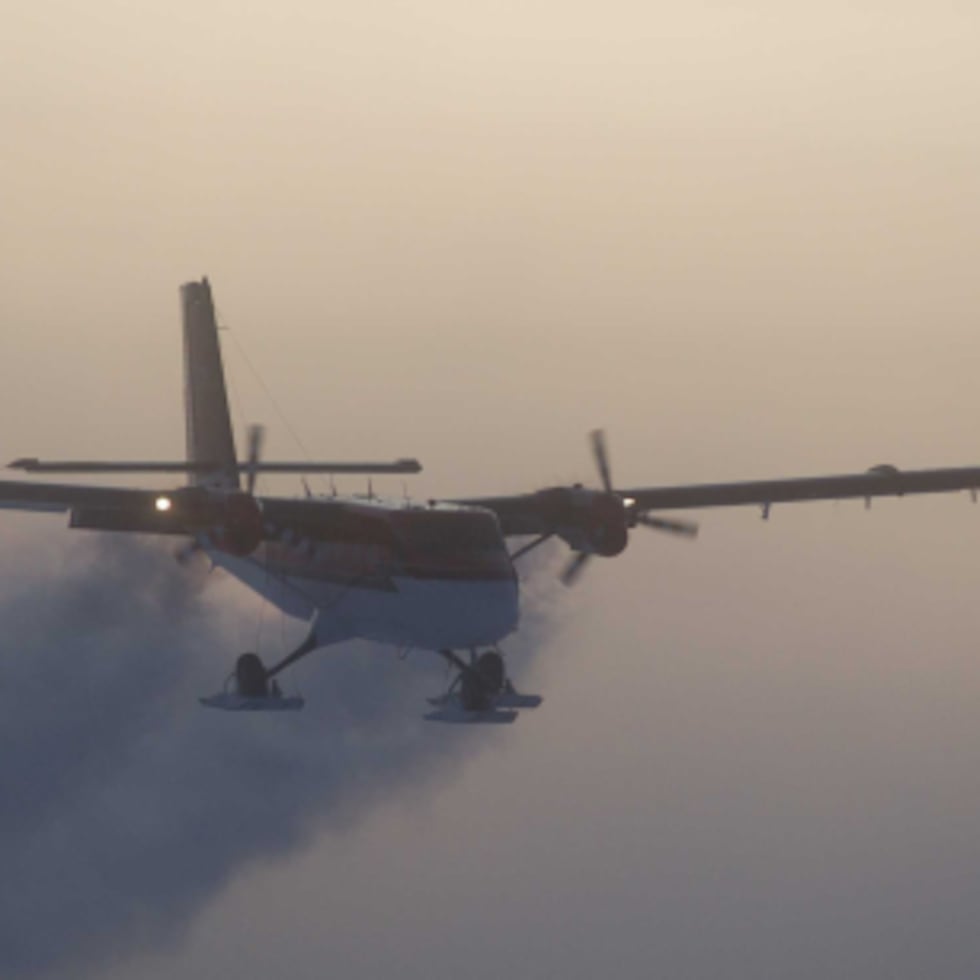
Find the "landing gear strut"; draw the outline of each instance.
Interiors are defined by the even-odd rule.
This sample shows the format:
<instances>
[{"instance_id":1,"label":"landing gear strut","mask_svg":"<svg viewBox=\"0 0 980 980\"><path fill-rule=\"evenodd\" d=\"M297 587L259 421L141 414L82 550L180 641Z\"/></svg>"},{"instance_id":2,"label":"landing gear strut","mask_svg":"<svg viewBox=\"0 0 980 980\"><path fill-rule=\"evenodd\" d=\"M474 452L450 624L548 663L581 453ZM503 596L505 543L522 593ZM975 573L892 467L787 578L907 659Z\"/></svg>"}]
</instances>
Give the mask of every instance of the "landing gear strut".
<instances>
[{"instance_id":1,"label":"landing gear strut","mask_svg":"<svg viewBox=\"0 0 980 980\"><path fill-rule=\"evenodd\" d=\"M456 673L445 694L428 700L435 710L424 716L428 720L452 723L511 723L516 720L519 709L535 708L543 702L540 696L518 694L507 675L504 658L498 649L470 650L467 658L449 649L438 651ZM255 652L247 652L240 655L221 692L199 700L203 705L228 711L277 711L298 710L304 706L303 697L283 695L275 675L322 645L314 622L302 643L279 662L267 668Z\"/></svg>"}]
</instances>

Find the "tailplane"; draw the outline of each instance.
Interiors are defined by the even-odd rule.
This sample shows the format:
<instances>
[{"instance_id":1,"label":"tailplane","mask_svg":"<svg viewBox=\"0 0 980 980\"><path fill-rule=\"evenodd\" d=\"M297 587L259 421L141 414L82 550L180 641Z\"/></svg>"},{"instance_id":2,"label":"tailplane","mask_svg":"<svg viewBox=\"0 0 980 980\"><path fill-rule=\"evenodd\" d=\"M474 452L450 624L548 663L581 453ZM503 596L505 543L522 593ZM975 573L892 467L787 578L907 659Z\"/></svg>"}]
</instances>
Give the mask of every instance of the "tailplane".
<instances>
[{"instance_id":1,"label":"tailplane","mask_svg":"<svg viewBox=\"0 0 980 980\"><path fill-rule=\"evenodd\" d=\"M190 472L188 483L221 489L239 489L240 483L215 314L209 281L205 278L198 282L190 282L181 287L183 323L186 432L187 462L193 464L205 464L206 469Z\"/></svg>"},{"instance_id":2,"label":"tailplane","mask_svg":"<svg viewBox=\"0 0 980 980\"><path fill-rule=\"evenodd\" d=\"M9 467L37 473L187 473L189 485L224 491L241 491L240 473L247 474L247 493L253 493L256 476L261 473L298 474L324 473L369 474L404 474L421 472L421 466L416 459L404 458L388 462L333 462L329 461L265 462L260 459L261 427L251 428L248 460L237 461L215 314L209 281L204 279L182 285L181 292L183 324L186 433L186 460L164 461L41 460L30 456L16 460Z\"/></svg>"}]
</instances>

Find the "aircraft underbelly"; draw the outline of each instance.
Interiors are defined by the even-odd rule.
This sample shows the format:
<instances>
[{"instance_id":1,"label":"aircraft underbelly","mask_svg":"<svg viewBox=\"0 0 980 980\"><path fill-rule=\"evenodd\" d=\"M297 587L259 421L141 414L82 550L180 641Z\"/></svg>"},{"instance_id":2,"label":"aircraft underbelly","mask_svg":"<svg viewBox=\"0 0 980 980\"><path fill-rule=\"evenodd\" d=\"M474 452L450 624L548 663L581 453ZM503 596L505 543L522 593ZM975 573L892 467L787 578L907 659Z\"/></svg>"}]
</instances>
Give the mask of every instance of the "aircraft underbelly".
<instances>
[{"instance_id":1,"label":"aircraft underbelly","mask_svg":"<svg viewBox=\"0 0 980 980\"><path fill-rule=\"evenodd\" d=\"M314 597L319 610L318 629L347 628L355 636L401 647L428 649L465 649L495 644L516 629L518 620L518 592L516 584L510 581L467 581L395 577L393 591L368 588L328 586L321 582L298 581L305 593Z\"/></svg>"},{"instance_id":2,"label":"aircraft underbelly","mask_svg":"<svg viewBox=\"0 0 980 980\"><path fill-rule=\"evenodd\" d=\"M213 561L291 616L308 619L317 614L317 635L322 645L360 637L400 647L427 649L466 649L496 644L517 628L519 616L518 586L515 579L443 579L431 577L392 576L386 588L312 578L301 575L273 574L260 563L216 552L212 553Z\"/></svg>"}]
</instances>

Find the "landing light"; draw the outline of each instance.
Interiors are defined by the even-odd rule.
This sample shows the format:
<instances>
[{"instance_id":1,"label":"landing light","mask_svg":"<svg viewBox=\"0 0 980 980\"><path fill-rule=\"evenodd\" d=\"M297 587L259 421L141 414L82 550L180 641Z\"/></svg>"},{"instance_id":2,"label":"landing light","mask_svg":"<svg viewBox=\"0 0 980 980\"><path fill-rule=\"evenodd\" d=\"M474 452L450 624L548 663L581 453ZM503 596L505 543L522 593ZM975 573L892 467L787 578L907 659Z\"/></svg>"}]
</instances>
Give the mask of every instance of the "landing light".
<instances>
[{"instance_id":1,"label":"landing light","mask_svg":"<svg viewBox=\"0 0 980 980\"><path fill-rule=\"evenodd\" d=\"M161 496L155 499L155 507L158 512L164 513L170 511L172 507L172 500L166 496Z\"/></svg>"},{"instance_id":2,"label":"landing light","mask_svg":"<svg viewBox=\"0 0 980 980\"><path fill-rule=\"evenodd\" d=\"M636 504L636 499L628 497L623 497L623 503L625 507L630 508Z\"/></svg>"}]
</instances>

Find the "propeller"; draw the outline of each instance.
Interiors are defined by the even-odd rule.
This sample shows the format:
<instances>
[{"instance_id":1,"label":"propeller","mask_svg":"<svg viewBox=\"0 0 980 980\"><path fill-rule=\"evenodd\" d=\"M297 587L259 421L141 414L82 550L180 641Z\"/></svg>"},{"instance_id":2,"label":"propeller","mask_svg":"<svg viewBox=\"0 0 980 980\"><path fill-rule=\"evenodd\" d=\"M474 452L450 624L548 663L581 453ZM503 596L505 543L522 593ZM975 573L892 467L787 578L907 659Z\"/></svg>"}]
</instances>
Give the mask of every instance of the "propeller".
<instances>
[{"instance_id":1,"label":"propeller","mask_svg":"<svg viewBox=\"0 0 980 980\"><path fill-rule=\"evenodd\" d=\"M649 512L638 508L636 502L614 490L612 483L608 452L604 430L595 430L590 433L592 449L603 487L607 493L619 496L623 499L627 514L628 526L633 527L639 524L649 528L688 537L695 537L699 531L696 523L650 516Z\"/></svg>"},{"instance_id":2,"label":"propeller","mask_svg":"<svg viewBox=\"0 0 980 980\"><path fill-rule=\"evenodd\" d=\"M265 435L265 426L258 424L248 426L247 435L247 445L248 449L247 458L249 468L247 472L246 490L249 495L254 494L258 473L257 466L260 461Z\"/></svg>"},{"instance_id":3,"label":"propeller","mask_svg":"<svg viewBox=\"0 0 980 980\"><path fill-rule=\"evenodd\" d=\"M252 553L264 538L266 529L263 525L260 506L254 497L265 435L265 427L259 424L249 425L246 434L247 462L238 469L246 474L246 488L228 493L217 491L212 492L203 487L190 487L179 490L176 494L194 494L193 499L183 498L191 514L197 514L190 521L195 538L177 549L173 555L179 564L186 565L205 552L204 545L196 536L198 532L206 532L217 548L242 556Z\"/></svg>"},{"instance_id":4,"label":"propeller","mask_svg":"<svg viewBox=\"0 0 980 980\"><path fill-rule=\"evenodd\" d=\"M585 552L580 551L574 553L563 570L560 575L560 580L564 586L570 587L576 583L592 556L589 552Z\"/></svg>"},{"instance_id":5,"label":"propeller","mask_svg":"<svg viewBox=\"0 0 980 980\"><path fill-rule=\"evenodd\" d=\"M650 516L645 512L639 512L632 515L632 519L636 523L653 529L688 537L696 537L698 533L698 525L692 522L672 520Z\"/></svg>"},{"instance_id":6,"label":"propeller","mask_svg":"<svg viewBox=\"0 0 980 980\"><path fill-rule=\"evenodd\" d=\"M590 437L593 453L603 486L606 492L611 494L615 492L612 485L611 473L604 431L596 429L590 433Z\"/></svg>"},{"instance_id":7,"label":"propeller","mask_svg":"<svg viewBox=\"0 0 980 980\"><path fill-rule=\"evenodd\" d=\"M204 553L201 545L197 540L192 540L174 550L174 558L177 563L182 566L189 566L191 562L197 560Z\"/></svg>"},{"instance_id":8,"label":"propeller","mask_svg":"<svg viewBox=\"0 0 980 980\"><path fill-rule=\"evenodd\" d=\"M635 501L614 489L607 445L604 430L598 429L590 433L590 443L602 486L605 493L619 498L623 504L627 528L633 528L639 525L654 530L690 538L697 537L698 525L692 522L652 516L649 511L638 507ZM564 585L571 586L578 580L592 556L591 552L577 551L572 556L560 575L560 579Z\"/></svg>"}]
</instances>

